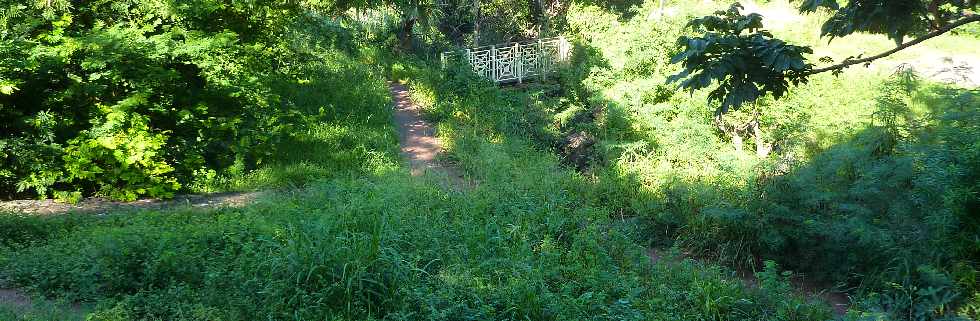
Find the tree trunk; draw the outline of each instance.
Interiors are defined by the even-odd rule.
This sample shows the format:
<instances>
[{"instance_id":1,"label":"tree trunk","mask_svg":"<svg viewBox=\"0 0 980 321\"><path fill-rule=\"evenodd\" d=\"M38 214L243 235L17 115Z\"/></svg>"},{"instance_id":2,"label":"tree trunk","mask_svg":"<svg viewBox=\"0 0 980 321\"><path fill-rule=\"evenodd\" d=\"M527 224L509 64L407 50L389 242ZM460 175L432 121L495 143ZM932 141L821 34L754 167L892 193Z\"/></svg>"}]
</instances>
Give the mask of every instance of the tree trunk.
<instances>
[{"instance_id":1,"label":"tree trunk","mask_svg":"<svg viewBox=\"0 0 980 321\"><path fill-rule=\"evenodd\" d=\"M480 0L473 0L474 29L473 42L473 47L480 47L480 25L481 15Z\"/></svg>"},{"instance_id":2,"label":"tree trunk","mask_svg":"<svg viewBox=\"0 0 980 321\"><path fill-rule=\"evenodd\" d=\"M759 120L759 113L757 109L754 112L754 117L751 123L751 127L753 131L753 135L755 140L756 149L756 153L758 157L767 157L772 149L772 145L765 142L764 136L761 127Z\"/></svg>"},{"instance_id":3,"label":"tree trunk","mask_svg":"<svg viewBox=\"0 0 980 321\"><path fill-rule=\"evenodd\" d=\"M944 26L944 22L939 11L940 4L941 0L934 0L930 2L928 8L929 12L933 15L933 21L931 21L931 26L933 31L938 30Z\"/></svg>"},{"instance_id":4,"label":"tree trunk","mask_svg":"<svg viewBox=\"0 0 980 321\"><path fill-rule=\"evenodd\" d=\"M736 151L739 153L743 153L743 144L744 146L743 138L739 133L738 131L732 131L730 134L732 138L732 141Z\"/></svg>"},{"instance_id":5,"label":"tree trunk","mask_svg":"<svg viewBox=\"0 0 980 321\"><path fill-rule=\"evenodd\" d=\"M417 18L407 18L403 21L401 29L399 32L399 37L401 41L402 48L408 50L412 49L412 31L416 22L417 22Z\"/></svg>"},{"instance_id":6,"label":"tree trunk","mask_svg":"<svg viewBox=\"0 0 980 321\"><path fill-rule=\"evenodd\" d=\"M767 157L772 150L772 145L765 142L761 128L761 127L758 121L753 121L752 123L753 135L755 140L756 148L756 152L757 156L762 157Z\"/></svg>"},{"instance_id":7,"label":"tree trunk","mask_svg":"<svg viewBox=\"0 0 980 321\"><path fill-rule=\"evenodd\" d=\"M744 144L744 140L742 136L742 131L744 131L744 126L741 128L737 128L730 126L726 124L721 114L717 114L715 117L715 125L722 133L731 137L735 150L740 153L743 151Z\"/></svg>"},{"instance_id":8,"label":"tree trunk","mask_svg":"<svg viewBox=\"0 0 980 321\"><path fill-rule=\"evenodd\" d=\"M544 0L536 0L536 3L539 9L540 15L540 21L538 38L546 37L551 35L550 17L544 2Z\"/></svg>"}]
</instances>

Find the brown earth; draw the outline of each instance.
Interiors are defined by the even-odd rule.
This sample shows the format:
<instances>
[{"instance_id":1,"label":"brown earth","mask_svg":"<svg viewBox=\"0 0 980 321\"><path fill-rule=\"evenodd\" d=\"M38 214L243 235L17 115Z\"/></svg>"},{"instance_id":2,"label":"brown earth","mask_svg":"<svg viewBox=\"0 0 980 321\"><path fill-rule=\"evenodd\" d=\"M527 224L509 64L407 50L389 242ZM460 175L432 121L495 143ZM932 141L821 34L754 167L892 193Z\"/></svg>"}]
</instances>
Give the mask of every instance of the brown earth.
<instances>
[{"instance_id":1,"label":"brown earth","mask_svg":"<svg viewBox=\"0 0 980 321\"><path fill-rule=\"evenodd\" d=\"M10 307L16 310L25 310L31 307L32 304L31 299L19 291L10 289L0 289L0 306Z\"/></svg>"},{"instance_id":2,"label":"brown earth","mask_svg":"<svg viewBox=\"0 0 980 321\"><path fill-rule=\"evenodd\" d=\"M148 199L131 202L119 202L98 198L87 198L75 204L71 204L50 200L21 200L0 202L0 212L10 212L37 215L50 215L70 213L94 213L98 214L121 210L144 210L170 208L182 206L189 206L197 208L214 207L240 207L250 204L266 192L245 192L243 193L224 193L200 195L181 195L169 200Z\"/></svg>"},{"instance_id":3,"label":"brown earth","mask_svg":"<svg viewBox=\"0 0 980 321\"><path fill-rule=\"evenodd\" d=\"M412 101L409 89L397 82L390 82L389 87L394 103L394 121L398 129L401 152L409 164L412 176L421 176L431 172L442 179L445 187L458 191L475 187L476 182L465 177L458 169L442 160L438 159L438 155L443 152L442 142L436 135L435 128L421 117L420 107Z\"/></svg>"}]
</instances>

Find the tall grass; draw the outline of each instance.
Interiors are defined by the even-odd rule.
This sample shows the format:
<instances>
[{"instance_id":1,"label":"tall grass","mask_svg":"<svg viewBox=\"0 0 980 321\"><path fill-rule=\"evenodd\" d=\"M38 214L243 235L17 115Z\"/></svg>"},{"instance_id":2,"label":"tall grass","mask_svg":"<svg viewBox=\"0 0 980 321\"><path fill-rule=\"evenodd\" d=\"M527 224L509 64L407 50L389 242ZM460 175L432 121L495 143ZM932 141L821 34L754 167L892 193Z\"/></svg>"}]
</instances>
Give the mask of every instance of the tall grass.
<instances>
[{"instance_id":1,"label":"tall grass","mask_svg":"<svg viewBox=\"0 0 980 321\"><path fill-rule=\"evenodd\" d=\"M465 194L441 189L433 182L414 179L405 171L370 177L337 179L315 185L307 190L278 195L244 209L187 210L77 218L86 223L32 238L4 239L7 249L0 259L0 274L38 294L74 301L97 302L92 320L166 319L170 320L337 319L480 319L505 320L634 319L657 320L698 319L826 319L829 313L818 305L809 305L789 292L749 290L722 271L688 261L675 265L652 265L640 245L636 221L616 219L582 187L580 175L561 169L551 156L530 150L520 142L496 143L474 139L467 165L484 169L473 173L483 179L480 186ZM41 219L8 215L0 216L7 226L46 224L64 227L66 218Z\"/></svg>"},{"instance_id":2,"label":"tall grass","mask_svg":"<svg viewBox=\"0 0 980 321\"><path fill-rule=\"evenodd\" d=\"M396 133L390 119L390 98L380 69L365 62L365 53L348 54L332 49L326 49L311 62L297 67L296 73L303 77L280 85L278 91L286 103L294 105L289 108L298 111L288 129L288 133L278 144L276 154L256 168L247 170L240 166L233 166L221 172L203 170L190 190L199 193L242 191L275 188L302 187L314 181L333 177L380 173L393 170L397 165Z\"/></svg>"},{"instance_id":3,"label":"tall grass","mask_svg":"<svg viewBox=\"0 0 980 321\"><path fill-rule=\"evenodd\" d=\"M673 41L685 32L681 28L691 15L705 14L712 4L681 6L679 15L656 18L656 1L635 9L631 19L596 7L573 6L568 15L569 30L577 40L571 62L561 73L558 83L495 89L464 71L466 66L452 67L445 73L434 72L423 63L395 65L394 74L412 83L430 118L440 122L441 135L450 143L451 157L468 171L487 181L537 179L535 175L512 177L492 166L506 154L478 149L486 142L505 146L518 141L546 154L560 151L556 146L564 136L584 131L597 138L594 162L575 185L608 208L613 217L641 218L647 243L678 247L696 256L750 269L762 269L764 260L773 259L820 285L851 293L855 301L851 318L917 319L976 318L978 305L976 239L976 133L977 113L969 107L980 105L977 91L938 83L884 66L918 60L923 53L973 54L975 38L947 36L868 68L852 68L839 77L821 74L779 101L760 100L763 139L775 147L767 158L754 155L754 142L746 142L745 152L736 151L730 139L714 126L714 106L707 103L703 92L679 93L663 80L677 69L669 64ZM798 23L778 25L774 33L797 43L810 44L840 59L849 55L886 50L891 45L886 38L863 34L826 43L811 32L822 16L800 16ZM737 120L751 117L742 111L725 116ZM786 7L786 2L776 1L769 6Z\"/></svg>"},{"instance_id":4,"label":"tall grass","mask_svg":"<svg viewBox=\"0 0 980 321\"><path fill-rule=\"evenodd\" d=\"M748 288L729 271L688 260L672 264L652 264L646 254L642 221L620 216L585 176L561 166L557 158L531 141L532 127L515 136L499 129L514 131L537 120L513 111L542 107L527 103L520 91L502 91L475 81L466 92L435 86L440 75L415 63L403 63L396 69L411 77L419 95L429 95L432 111L449 111L448 105L475 111L471 122L460 112L440 123L440 132L450 143L451 159L481 183L465 193L441 188L435 178L411 177L404 167L314 182L307 189L281 192L242 209L187 209L92 216L33 217L0 214L0 225L24 233L0 235L0 276L36 295L94 304L88 320L423 320L824 320L830 317L829 309L795 295L777 275L759 289ZM379 143L379 149L394 148L394 144Z\"/></svg>"},{"instance_id":5,"label":"tall grass","mask_svg":"<svg viewBox=\"0 0 980 321\"><path fill-rule=\"evenodd\" d=\"M569 22L580 36L572 65L561 73L560 82L501 89L457 68L446 73L420 60L380 55L363 58L384 66L392 78L406 81L447 145L447 159L480 183L465 192L442 189L434 178L413 178L397 161L388 110L378 104L325 106L334 119L299 131L279 162L252 178L217 186L266 186L299 180L308 189L283 191L244 209L187 209L92 216L31 217L0 214L0 235L0 278L40 296L94 304L90 320L420 320L826 320L832 317L825 305L804 300L787 285L786 276L765 259L849 289L857 300L847 319L970 318L977 314L975 225L977 159L975 111L960 107L977 105L975 92L931 84L909 86L882 73L849 72L846 78L820 77L782 101L765 101L767 138L781 145L775 156L764 158L735 152L727 138L715 132L703 93L679 94L661 82L673 68L665 63L670 52L654 52L680 33L681 16L661 20L649 19L649 5L625 23L597 8L574 7ZM746 287L729 269L676 257L672 263L652 264L646 255L647 245L674 247L699 257L763 269L758 288ZM599 140L591 168L582 172L568 168L553 151L564 135L587 131ZM338 101L381 101L381 73L367 72L365 90ZM338 80L329 95L347 95Z\"/></svg>"}]
</instances>

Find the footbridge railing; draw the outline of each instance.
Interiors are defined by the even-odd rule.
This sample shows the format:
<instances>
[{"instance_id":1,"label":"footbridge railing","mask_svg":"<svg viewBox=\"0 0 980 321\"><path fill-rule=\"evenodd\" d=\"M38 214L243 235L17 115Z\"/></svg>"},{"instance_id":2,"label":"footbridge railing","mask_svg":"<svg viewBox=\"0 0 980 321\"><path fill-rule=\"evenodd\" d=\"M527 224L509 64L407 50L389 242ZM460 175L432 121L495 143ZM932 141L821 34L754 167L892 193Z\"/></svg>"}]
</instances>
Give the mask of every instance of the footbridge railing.
<instances>
[{"instance_id":1,"label":"footbridge railing","mask_svg":"<svg viewBox=\"0 0 980 321\"><path fill-rule=\"evenodd\" d=\"M474 72L498 84L512 82L521 83L525 80L537 77L544 79L550 73L554 71L557 64L567 60L570 55L570 44L563 36L526 41L491 45L441 53L441 61L443 69L453 60L462 60L472 67Z\"/></svg>"}]
</instances>

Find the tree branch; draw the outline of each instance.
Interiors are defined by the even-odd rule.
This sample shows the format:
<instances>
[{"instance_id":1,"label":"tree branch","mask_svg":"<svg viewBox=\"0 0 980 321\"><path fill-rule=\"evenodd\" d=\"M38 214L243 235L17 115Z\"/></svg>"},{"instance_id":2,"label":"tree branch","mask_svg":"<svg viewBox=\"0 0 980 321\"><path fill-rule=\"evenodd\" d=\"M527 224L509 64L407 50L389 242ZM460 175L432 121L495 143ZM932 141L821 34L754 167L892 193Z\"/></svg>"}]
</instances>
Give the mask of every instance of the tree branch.
<instances>
[{"instance_id":1,"label":"tree branch","mask_svg":"<svg viewBox=\"0 0 980 321\"><path fill-rule=\"evenodd\" d=\"M975 22L980 22L980 15L974 14L970 15L950 23L939 29L922 36L911 41L900 45L895 48L877 55L860 59L848 59L839 64L811 70L800 74L800 76L808 76L825 72L839 70L855 65L865 63L869 63L879 59L887 57L893 54L928 40L946 33L958 27Z\"/></svg>"}]
</instances>

